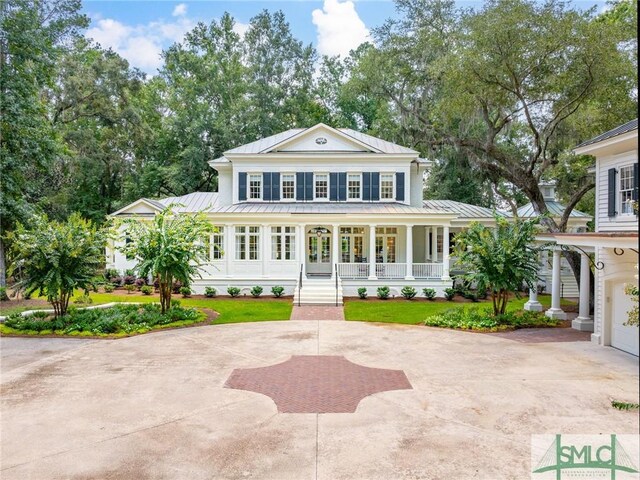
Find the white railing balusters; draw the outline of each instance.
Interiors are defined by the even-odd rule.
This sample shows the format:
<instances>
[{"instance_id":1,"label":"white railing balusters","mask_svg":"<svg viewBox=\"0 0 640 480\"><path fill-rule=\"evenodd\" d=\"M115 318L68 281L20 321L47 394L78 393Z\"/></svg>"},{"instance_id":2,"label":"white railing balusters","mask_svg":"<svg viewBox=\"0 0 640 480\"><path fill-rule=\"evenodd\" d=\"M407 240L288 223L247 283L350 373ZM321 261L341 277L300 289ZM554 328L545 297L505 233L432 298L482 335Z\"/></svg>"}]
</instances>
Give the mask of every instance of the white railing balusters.
<instances>
[{"instance_id":1,"label":"white railing balusters","mask_svg":"<svg viewBox=\"0 0 640 480\"><path fill-rule=\"evenodd\" d=\"M369 277L369 271L370 265L367 263L337 263L337 273L340 278L351 279L365 279ZM414 263L412 267L412 273L414 278L418 279L441 279L443 272L443 263ZM380 278L395 279L405 278L407 265L406 263L378 263L375 265L376 273L376 277Z\"/></svg>"}]
</instances>

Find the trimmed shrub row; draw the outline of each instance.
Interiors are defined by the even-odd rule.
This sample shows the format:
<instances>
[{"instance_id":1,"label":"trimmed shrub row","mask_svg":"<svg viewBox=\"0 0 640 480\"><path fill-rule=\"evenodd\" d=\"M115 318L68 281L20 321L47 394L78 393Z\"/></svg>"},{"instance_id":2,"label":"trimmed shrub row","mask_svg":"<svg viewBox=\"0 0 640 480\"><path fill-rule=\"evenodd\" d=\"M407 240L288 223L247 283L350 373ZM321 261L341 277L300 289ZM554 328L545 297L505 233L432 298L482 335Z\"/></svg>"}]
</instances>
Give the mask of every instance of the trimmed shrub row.
<instances>
[{"instance_id":1,"label":"trimmed shrub row","mask_svg":"<svg viewBox=\"0 0 640 480\"><path fill-rule=\"evenodd\" d=\"M450 288L446 288L444 291L444 298L449 301L453 300L456 294L473 301L473 302L477 302L479 298L485 299L487 296L486 292L482 293L466 289L466 290ZM411 286L406 286L401 289L400 293L405 299L410 300L417 296L417 290ZM390 295L390 288L387 286L377 287L377 297L380 299L388 299ZM428 300L436 300L436 293L435 289L429 288L423 288L422 290L424 297ZM360 299L365 299L368 297L368 292L366 287L361 287L356 290Z\"/></svg>"}]
</instances>

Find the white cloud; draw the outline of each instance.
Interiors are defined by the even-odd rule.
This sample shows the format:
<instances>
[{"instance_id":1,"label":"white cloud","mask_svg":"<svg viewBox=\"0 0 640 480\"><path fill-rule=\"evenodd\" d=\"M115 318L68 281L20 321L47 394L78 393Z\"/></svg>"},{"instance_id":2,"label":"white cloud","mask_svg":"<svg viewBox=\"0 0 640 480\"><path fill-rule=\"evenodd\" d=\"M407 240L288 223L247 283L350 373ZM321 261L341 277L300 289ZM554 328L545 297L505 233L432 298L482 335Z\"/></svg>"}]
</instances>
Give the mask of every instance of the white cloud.
<instances>
[{"instance_id":1,"label":"white cloud","mask_svg":"<svg viewBox=\"0 0 640 480\"><path fill-rule=\"evenodd\" d=\"M186 15L187 11L187 5L183 3L179 3L181 4L176 5L172 13L172 16L176 17L177 16L182 16Z\"/></svg>"},{"instance_id":2,"label":"white cloud","mask_svg":"<svg viewBox=\"0 0 640 480\"><path fill-rule=\"evenodd\" d=\"M236 21L233 27L233 31L237 34L242 38L245 34L249 28L249 24L241 23Z\"/></svg>"},{"instance_id":3,"label":"white cloud","mask_svg":"<svg viewBox=\"0 0 640 480\"><path fill-rule=\"evenodd\" d=\"M194 28L196 22L186 17L182 16L171 22L160 20L141 25L131 26L110 18L94 20L94 26L87 30L86 37L93 39L105 48L111 48L116 52L129 61L132 66L137 67L150 74L155 74L157 69L162 65L161 53L163 49L175 42L181 41L186 33Z\"/></svg>"},{"instance_id":4,"label":"white cloud","mask_svg":"<svg viewBox=\"0 0 640 480\"><path fill-rule=\"evenodd\" d=\"M324 0L323 8L314 10L312 14L312 21L317 30L318 43L317 47L320 54L332 56L337 55L347 56L350 50L357 48L360 44L370 40L370 33L356 11L354 4L351 0L343 2L336 0Z\"/></svg>"}]
</instances>

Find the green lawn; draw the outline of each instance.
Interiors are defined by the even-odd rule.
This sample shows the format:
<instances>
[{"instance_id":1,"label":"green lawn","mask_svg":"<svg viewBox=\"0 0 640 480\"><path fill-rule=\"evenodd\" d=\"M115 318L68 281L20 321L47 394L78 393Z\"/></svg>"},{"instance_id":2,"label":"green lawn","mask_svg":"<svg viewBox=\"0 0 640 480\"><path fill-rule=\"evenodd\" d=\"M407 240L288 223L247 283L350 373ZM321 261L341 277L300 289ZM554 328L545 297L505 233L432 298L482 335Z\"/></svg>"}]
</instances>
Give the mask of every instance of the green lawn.
<instances>
[{"instance_id":1,"label":"green lawn","mask_svg":"<svg viewBox=\"0 0 640 480\"><path fill-rule=\"evenodd\" d=\"M374 300L345 300L345 320L409 324L417 324L422 322L428 317L453 308L474 307L491 308L491 300L474 303L442 302L432 302L420 299L410 301L402 300L375 301ZM524 297L520 299L513 299L508 306L508 310L521 310L529 297ZM539 301L546 307L550 306L551 298L547 295L539 295ZM572 301L563 299L561 303L563 306L576 305Z\"/></svg>"},{"instance_id":2,"label":"green lawn","mask_svg":"<svg viewBox=\"0 0 640 480\"><path fill-rule=\"evenodd\" d=\"M183 298L179 295L175 295L171 298L179 300L182 306L213 309L220 314L214 323L232 323L279 320L289 320L292 308L292 302L290 298L278 299L268 299L260 300L240 298L215 298L211 299L193 298ZM94 305L115 302L138 302L143 303L158 302L158 296L143 296L138 294L102 293L90 293ZM3 303L0 315L6 315L32 309L43 308L52 308L46 303L38 307L30 306L20 306L10 307L10 301Z\"/></svg>"}]
</instances>

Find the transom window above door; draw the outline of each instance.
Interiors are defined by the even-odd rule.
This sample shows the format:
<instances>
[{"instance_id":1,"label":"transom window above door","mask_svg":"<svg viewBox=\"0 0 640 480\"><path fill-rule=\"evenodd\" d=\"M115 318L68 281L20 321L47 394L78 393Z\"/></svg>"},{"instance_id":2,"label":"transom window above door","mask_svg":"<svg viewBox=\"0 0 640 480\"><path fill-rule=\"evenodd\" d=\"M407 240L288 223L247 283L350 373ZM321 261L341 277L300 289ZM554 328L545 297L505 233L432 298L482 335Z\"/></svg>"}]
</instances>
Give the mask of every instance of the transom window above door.
<instances>
[{"instance_id":1,"label":"transom window above door","mask_svg":"<svg viewBox=\"0 0 640 480\"><path fill-rule=\"evenodd\" d=\"M329 195L329 175L324 173L319 174L314 174L314 193L315 199L328 199Z\"/></svg>"}]
</instances>

